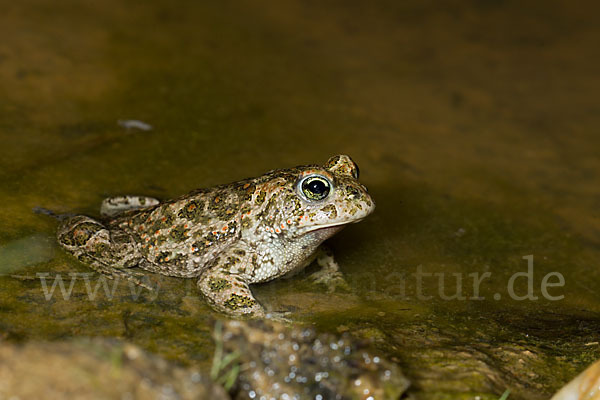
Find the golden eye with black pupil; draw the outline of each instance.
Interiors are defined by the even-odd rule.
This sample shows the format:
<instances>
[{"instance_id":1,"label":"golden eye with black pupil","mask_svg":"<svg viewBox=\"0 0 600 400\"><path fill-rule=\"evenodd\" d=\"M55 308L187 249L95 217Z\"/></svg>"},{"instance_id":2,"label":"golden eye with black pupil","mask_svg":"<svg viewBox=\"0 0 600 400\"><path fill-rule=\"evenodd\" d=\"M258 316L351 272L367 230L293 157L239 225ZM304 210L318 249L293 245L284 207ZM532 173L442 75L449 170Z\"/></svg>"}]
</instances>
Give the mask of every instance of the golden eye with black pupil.
<instances>
[{"instance_id":1,"label":"golden eye with black pupil","mask_svg":"<svg viewBox=\"0 0 600 400\"><path fill-rule=\"evenodd\" d=\"M325 178L321 176L309 176L300 182L300 187L303 194L308 200L314 201L318 201L323 199L327 197L331 190L331 183Z\"/></svg>"}]
</instances>

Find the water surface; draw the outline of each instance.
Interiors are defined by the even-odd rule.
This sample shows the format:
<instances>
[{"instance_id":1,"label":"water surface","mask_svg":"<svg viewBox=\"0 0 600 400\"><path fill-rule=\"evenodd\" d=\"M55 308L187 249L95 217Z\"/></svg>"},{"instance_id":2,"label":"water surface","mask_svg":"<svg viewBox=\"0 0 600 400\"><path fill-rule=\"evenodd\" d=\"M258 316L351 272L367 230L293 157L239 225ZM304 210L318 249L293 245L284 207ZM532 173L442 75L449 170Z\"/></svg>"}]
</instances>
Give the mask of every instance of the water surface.
<instances>
[{"instance_id":1,"label":"water surface","mask_svg":"<svg viewBox=\"0 0 600 400\"><path fill-rule=\"evenodd\" d=\"M351 286L351 293L326 294L299 277L256 287L256 293L266 305L294 310L294 317L332 331L352 330L374 340L382 352L403 366L419 399L495 397L511 387L511 398L545 398L599 356L600 269L600 166L598 44L600 34L592 4L575 7L559 1L522 3L510 1L436 2L224 2L217 4L160 1L46 2L31 0L3 5L0 33L6 39L0 46L0 264L0 330L13 340L54 339L78 336L119 336L180 362L208 366L212 351L208 323L212 313L198 296L192 281L155 277L165 288L156 296L119 287L111 299L102 290L90 301L83 274L75 281L69 301L56 294L47 300L38 274L63 274L67 290L71 273L90 272L54 245L55 220L31 213L34 206L98 216L98 206L105 196L131 193L170 198L197 188L262 174L265 170L326 161L332 154L349 153L361 167L361 178L377 203L376 213L339 233L330 243ZM528 271L527 256L533 256L533 299L511 300L507 284L515 273ZM549 301L541 291L541 283L548 273L561 273L565 286L548 287ZM153 131L127 130L117 124L119 119L137 119L153 125ZM470 274L489 274L475 295ZM527 278L518 278L514 286L517 296L528 292ZM463 299L455 297L457 276L461 278ZM547 282L561 283L555 274Z\"/></svg>"}]
</instances>

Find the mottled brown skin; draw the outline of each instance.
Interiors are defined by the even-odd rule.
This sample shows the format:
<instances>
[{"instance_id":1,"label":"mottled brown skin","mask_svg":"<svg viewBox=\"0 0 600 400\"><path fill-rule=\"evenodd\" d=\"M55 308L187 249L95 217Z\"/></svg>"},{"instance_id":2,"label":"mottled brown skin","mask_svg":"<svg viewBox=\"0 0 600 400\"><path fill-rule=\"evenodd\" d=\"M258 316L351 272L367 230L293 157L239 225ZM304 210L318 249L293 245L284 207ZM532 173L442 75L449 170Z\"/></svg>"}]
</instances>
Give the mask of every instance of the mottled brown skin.
<instances>
[{"instance_id":1,"label":"mottled brown skin","mask_svg":"<svg viewBox=\"0 0 600 400\"><path fill-rule=\"evenodd\" d=\"M111 277L124 277L135 281L140 274L128 269L136 266L149 271L175 277L197 277L200 290L215 310L236 316L264 316L264 311L250 291L249 284L269 281L304 267L314 260L319 245L347 224L359 221L372 212L375 206L365 187L358 182L358 167L347 155L331 157L324 166L311 165L269 172L261 176L211 188L197 190L179 198L159 203L155 199L136 196L127 196L108 199L103 202L103 215L116 215L104 223L85 216L74 216L62 222L57 234L59 243L67 250L95 270Z\"/></svg>"}]
</instances>

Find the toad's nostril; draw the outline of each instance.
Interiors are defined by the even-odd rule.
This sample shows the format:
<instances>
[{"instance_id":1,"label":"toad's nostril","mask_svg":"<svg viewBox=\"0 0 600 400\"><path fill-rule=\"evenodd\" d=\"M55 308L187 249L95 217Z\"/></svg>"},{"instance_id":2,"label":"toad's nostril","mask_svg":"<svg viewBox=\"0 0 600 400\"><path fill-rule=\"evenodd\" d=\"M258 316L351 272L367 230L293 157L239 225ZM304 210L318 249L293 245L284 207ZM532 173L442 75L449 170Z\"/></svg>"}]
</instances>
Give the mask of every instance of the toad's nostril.
<instances>
[{"instance_id":1,"label":"toad's nostril","mask_svg":"<svg viewBox=\"0 0 600 400\"><path fill-rule=\"evenodd\" d=\"M348 187L347 191L349 196L350 197L354 199L360 197L360 191L357 189L352 187Z\"/></svg>"}]
</instances>

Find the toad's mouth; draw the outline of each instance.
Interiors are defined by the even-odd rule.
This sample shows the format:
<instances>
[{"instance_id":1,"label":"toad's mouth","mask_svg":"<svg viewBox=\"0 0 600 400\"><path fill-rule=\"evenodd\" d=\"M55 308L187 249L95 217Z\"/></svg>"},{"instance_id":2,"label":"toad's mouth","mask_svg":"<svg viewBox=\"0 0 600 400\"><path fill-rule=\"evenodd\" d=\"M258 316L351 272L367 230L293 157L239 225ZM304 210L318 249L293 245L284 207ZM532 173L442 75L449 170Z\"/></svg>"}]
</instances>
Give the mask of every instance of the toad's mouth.
<instances>
[{"instance_id":1,"label":"toad's mouth","mask_svg":"<svg viewBox=\"0 0 600 400\"><path fill-rule=\"evenodd\" d=\"M327 239L344 228L347 224L359 222L363 219L359 219L352 221L344 221L328 224L317 225L309 228L303 233L314 235L318 237L323 240Z\"/></svg>"},{"instance_id":2,"label":"toad's mouth","mask_svg":"<svg viewBox=\"0 0 600 400\"><path fill-rule=\"evenodd\" d=\"M326 224L316 225L307 229L307 232L323 229L325 229L337 227L342 227L346 225L357 223L363 220L364 218L365 217L349 221L341 221L328 224Z\"/></svg>"}]
</instances>

